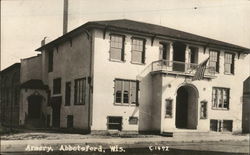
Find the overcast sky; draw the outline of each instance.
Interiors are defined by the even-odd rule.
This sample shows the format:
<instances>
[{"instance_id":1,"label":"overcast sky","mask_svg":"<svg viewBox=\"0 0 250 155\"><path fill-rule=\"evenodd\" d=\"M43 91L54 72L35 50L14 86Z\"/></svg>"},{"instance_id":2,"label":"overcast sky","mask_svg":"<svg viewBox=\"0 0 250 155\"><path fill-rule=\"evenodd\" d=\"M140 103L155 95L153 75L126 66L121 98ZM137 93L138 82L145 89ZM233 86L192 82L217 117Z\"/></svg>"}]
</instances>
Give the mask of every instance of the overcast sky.
<instances>
[{"instance_id":1,"label":"overcast sky","mask_svg":"<svg viewBox=\"0 0 250 155\"><path fill-rule=\"evenodd\" d=\"M250 48L250 0L69 0L69 31L89 21L100 20L120 19L124 18L152 23L212 38ZM63 4L63 0L1 0L1 68L3 69L16 62L20 62L20 59L30 57L39 54L33 50L38 48L42 39L47 35L50 39L54 39L62 35Z\"/></svg>"}]
</instances>

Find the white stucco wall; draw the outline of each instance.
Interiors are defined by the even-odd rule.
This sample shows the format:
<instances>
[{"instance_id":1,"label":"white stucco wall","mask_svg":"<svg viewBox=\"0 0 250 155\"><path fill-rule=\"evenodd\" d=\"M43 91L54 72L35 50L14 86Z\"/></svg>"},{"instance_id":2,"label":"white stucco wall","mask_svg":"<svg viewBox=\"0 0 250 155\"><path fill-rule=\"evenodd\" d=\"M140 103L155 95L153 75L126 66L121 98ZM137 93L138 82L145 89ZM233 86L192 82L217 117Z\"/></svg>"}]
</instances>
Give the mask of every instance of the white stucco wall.
<instances>
[{"instance_id":1,"label":"white stucco wall","mask_svg":"<svg viewBox=\"0 0 250 155\"><path fill-rule=\"evenodd\" d=\"M156 122L152 122L154 116L157 112L157 110L152 110L154 105L153 94L152 92L154 84L150 73L151 69L150 64L154 61L159 60L159 41L165 41L163 40L155 39L152 47L151 44L151 38L141 37L146 39L146 55L145 64L140 65L131 63L131 39L132 35L125 34L125 58L125 62L115 62L109 60L110 40L110 32L106 32L105 38L103 38L103 31L96 30L93 35L94 37L94 45L93 49L94 55L94 77L93 82L94 86L93 97L93 121L92 130L107 130L107 116L123 116L123 130L152 130ZM220 73L216 74L216 78L208 81L208 80L195 81L191 82L199 91L199 95L197 108L198 118L198 123L197 130L202 131L209 131L210 123L210 119L229 120L233 120L233 131L241 131L242 99L243 81L249 74L249 55L241 55L239 59L237 53L235 59L235 75L224 75L224 50L217 49L221 51L220 52ZM138 107L130 106L120 106L114 105L114 79L116 78L136 80L140 80L140 87L139 112ZM160 112L162 117L161 120L160 127L162 131L176 130L175 125L175 104L177 88L185 82L185 78L180 76L176 77L167 75L162 78L162 95L161 102L164 103L166 98L173 98L173 118L164 118L164 110ZM221 87L230 88L230 110L212 110L212 87ZM207 101L208 118L200 120L200 101L204 100ZM209 47L203 53L204 47L195 45L195 46L199 48L199 55L198 62L200 63L209 57ZM128 125L128 118L132 115L139 117L139 125ZM164 109L165 104L161 104L161 108ZM167 86L171 83L171 87Z\"/></svg>"},{"instance_id":2,"label":"white stucco wall","mask_svg":"<svg viewBox=\"0 0 250 155\"><path fill-rule=\"evenodd\" d=\"M88 129L88 108L89 104L88 91L88 83L87 86L87 92L84 105L74 105L74 87L75 79L83 78L87 79L90 73L90 41L86 34L82 33L77 36L72 37L72 47L70 44L70 40L60 44L56 47L53 48L54 55L53 58L53 71L48 73L48 52L44 53L43 62L45 68L43 69L44 81L49 83L47 83L51 91L51 97L56 96L62 96L62 100L60 116L60 127L64 128L67 127L67 115L73 115L73 124L74 128L84 129ZM71 82L71 101L70 106L65 106L65 90L66 82ZM57 78L61 78L61 93L54 95L53 92L53 79ZM49 77L46 79L46 75ZM52 117L52 112L51 115Z\"/></svg>"}]
</instances>

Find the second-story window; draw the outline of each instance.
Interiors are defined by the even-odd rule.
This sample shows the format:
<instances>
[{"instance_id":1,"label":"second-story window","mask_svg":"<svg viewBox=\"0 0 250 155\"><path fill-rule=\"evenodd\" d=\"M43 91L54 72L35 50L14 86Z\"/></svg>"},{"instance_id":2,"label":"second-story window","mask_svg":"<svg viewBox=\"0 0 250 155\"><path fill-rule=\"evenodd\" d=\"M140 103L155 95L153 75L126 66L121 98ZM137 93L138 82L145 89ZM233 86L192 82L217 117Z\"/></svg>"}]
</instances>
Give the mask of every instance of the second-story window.
<instances>
[{"instance_id":1,"label":"second-story window","mask_svg":"<svg viewBox=\"0 0 250 155\"><path fill-rule=\"evenodd\" d=\"M82 78L80 79L76 79L75 82L75 86L74 97L74 101L75 105L81 105L85 104L86 92L87 92L86 89L86 78Z\"/></svg>"},{"instance_id":2,"label":"second-story window","mask_svg":"<svg viewBox=\"0 0 250 155\"><path fill-rule=\"evenodd\" d=\"M218 73L219 73L219 52L217 51L210 51L210 54L209 65L212 69L214 71Z\"/></svg>"},{"instance_id":3,"label":"second-story window","mask_svg":"<svg viewBox=\"0 0 250 155\"><path fill-rule=\"evenodd\" d=\"M127 80L117 79L115 81L115 92L114 94L115 98L115 102L116 104L129 105L138 105L138 93L139 85L138 81Z\"/></svg>"},{"instance_id":4,"label":"second-story window","mask_svg":"<svg viewBox=\"0 0 250 155\"><path fill-rule=\"evenodd\" d=\"M234 54L230 53L225 53L224 68L225 75L226 74L234 74Z\"/></svg>"},{"instance_id":5,"label":"second-story window","mask_svg":"<svg viewBox=\"0 0 250 155\"><path fill-rule=\"evenodd\" d=\"M110 60L124 61L124 36L118 35L111 35L110 38Z\"/></svg>"},{"instance_id":6,"label":"second-story window","mask_svg":"<svg viewBox=\"0 0 250 155\"><path fill-rule=\"evenodd\" d=\"M48 53L48 72L52 72L53 70L53 50L49 50Z\"/></svg>"},{"instance_id":7,"label":"second-story window","mask_svg":"<svg viewBox=\"0 0 250 155\"><path fill-rule=\"evenodd\" d=\"M132 38L132 45L131 62L134 63L145 63L145 40L142 39Z\"/></svg>"},{"instance_id":8,"label":"second-story window","mask_svg":"<svg viewBox=\"0 0 250 155\"><path fill-rule=\"evenodd\" d=\"M214 87L212 91L212 105L213 109L229 109L229 100L230 96L229 98L230 92L229 94L230 89L226 88L222 88Z\"/></svg>"},{"instance_id":9,"label":"second-story window","mask_svg":"<svg viewBox=\"0 0 250 155\"><path fill-rule=\"evenodd\" d=\"M61 78L57 78L53 80L53 94L60 94L61 92Z\"/></svg>"}]
</instances>

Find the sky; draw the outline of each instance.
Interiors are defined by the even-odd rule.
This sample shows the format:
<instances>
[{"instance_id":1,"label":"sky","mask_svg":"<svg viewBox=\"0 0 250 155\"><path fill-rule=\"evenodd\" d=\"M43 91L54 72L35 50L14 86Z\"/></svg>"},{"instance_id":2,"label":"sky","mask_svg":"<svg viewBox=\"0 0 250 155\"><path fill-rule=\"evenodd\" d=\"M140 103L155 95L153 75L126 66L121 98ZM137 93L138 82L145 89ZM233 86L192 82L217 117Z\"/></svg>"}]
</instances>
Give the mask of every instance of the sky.
<instances>
[{"instance_id":1,"label":"sky","mask_svg":"<svg viewBox=\"0 0 250 155\"><path fill-rule=\"evenodd\" d=\"M128 19L151 23L168 27L215 39L250 48L250 0L69 0L69 31L89 21L119 19ZM40 47L41 41L45 36L52 40L62 36L63 10L63 0L1 0L1 70L17 62L21 59L27 58L39 54L34 50Z\"/></svg>"}]
</instances>

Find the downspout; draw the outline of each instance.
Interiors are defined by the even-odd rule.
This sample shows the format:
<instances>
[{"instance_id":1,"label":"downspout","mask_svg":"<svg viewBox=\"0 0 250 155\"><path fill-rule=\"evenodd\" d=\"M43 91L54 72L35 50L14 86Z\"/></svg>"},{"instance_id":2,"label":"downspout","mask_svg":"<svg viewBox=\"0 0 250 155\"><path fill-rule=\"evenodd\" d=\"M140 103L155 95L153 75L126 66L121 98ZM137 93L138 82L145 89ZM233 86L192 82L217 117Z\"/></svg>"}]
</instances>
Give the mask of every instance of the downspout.
<instances>
[{"instance_id":1,"label":"downspout","mask_svg":"<svg viewBox=\"0 0 250 155\"><path fill-rule=\"evenodd\" d=\"M93 53L92 49L93 50L92 46L93 46L92 36L91 33L89 38L90 40L90 63L89 67L90 71L88 72L90 72L89 83L88 82L89 86L89 98L88 96L89 100L88 113L88 131L91 132L91 123L92 125L91 120L91 104L92 106L91 101L91 93L93 98L93 93L92 95L93 89L93 76L92 67L93 69L92 65L93 66L92 62L93 62L92 60L93 56L92 51Z\"/></svg>"},{"instance_id":2,"label":"downspout","mask_svg":"<svg viewBox=\"0 0 250 155\"><path fill-rule=\"evenodd\" d=\"M88 106L88 132L91 132L91 94L93 91L93 85L92 87L93 79L93 71L92 73L93 66L92 61L93 63L92 59L93 59L92 49L93 51L92 45L93 47L92 35L87 29L83 29L83 31L87 34L90 45L90 62L89 69L88 84L89 88L88 97L88 101L89 105Z\"/></svg>"}]
</instances>

